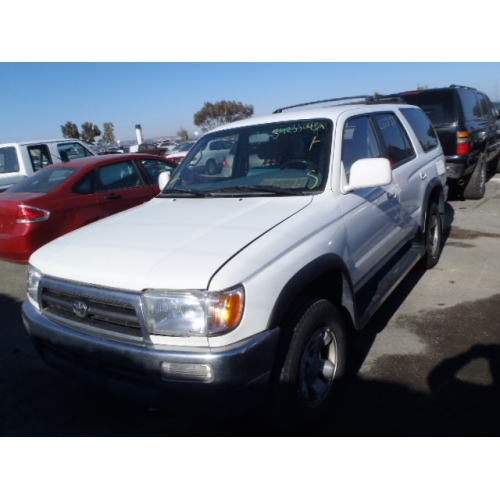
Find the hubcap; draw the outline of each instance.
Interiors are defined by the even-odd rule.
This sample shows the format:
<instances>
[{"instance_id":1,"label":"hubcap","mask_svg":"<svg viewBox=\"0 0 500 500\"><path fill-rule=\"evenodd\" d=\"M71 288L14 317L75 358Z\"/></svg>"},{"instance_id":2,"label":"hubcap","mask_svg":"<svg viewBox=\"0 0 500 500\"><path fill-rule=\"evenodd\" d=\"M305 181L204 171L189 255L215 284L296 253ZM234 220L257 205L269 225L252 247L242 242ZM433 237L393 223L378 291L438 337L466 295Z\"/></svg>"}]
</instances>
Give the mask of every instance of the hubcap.
<instances>
[{"instance_id":1,"label":"hubcap","mask_svg":"<svg viewBox=\"0 0 500 500\"><path fill-rule=\"evenodd\" d=\"M332 331L326 327L322 327L315 331L307 344L300 363L299 382L299 396L306 406L311 407L316 407L323 403L327 397L329 393L334 380L337 367L337 346L335 338Z\"/></svg>"},{"instance_id":2,"label":"hubcap","mask_svg":"<svg viewBox=\"0 0 500 500\"><path fill-rule=\"evenodd\" d=\"M429 248L429 253L434 256L438 252L439 248L440 235L439 234L439 227L438 220L436 215L434 215L429 222L429 242L428 240Z\"/></svg>"}]
</instances>

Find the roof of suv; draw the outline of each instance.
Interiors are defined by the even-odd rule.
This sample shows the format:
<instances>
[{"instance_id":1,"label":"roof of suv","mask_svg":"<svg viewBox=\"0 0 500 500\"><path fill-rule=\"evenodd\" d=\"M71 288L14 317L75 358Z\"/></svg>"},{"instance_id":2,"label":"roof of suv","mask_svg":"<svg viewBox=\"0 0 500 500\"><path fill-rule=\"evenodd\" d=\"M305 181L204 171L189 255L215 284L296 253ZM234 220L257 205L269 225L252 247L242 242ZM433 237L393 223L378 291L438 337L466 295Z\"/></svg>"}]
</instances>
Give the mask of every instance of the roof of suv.
<instances>
[{"instance_id":1,"label":"roof of suv","mask_svg":"<svg viewBox=\"0 0 500 500\"><path fill-rule=\"evenodd\" d=\"M231 129L240 127L242 124L249 125L305 119L310 119L329 118L334 119L344 112L363 108L371 111L380 110L390 110L404 106L407 107L411 106L402 99L396 96L387 97L383 96L379 98L371 96L357 96L353 97L329 99L279 108L273 114L248 118L244 120L234 122L220 126L217 130ZM333 104L322 106L316 105L331 103ZM304 109L296 110L296 108L306 108Z\"/></svg>"}]
</instances>

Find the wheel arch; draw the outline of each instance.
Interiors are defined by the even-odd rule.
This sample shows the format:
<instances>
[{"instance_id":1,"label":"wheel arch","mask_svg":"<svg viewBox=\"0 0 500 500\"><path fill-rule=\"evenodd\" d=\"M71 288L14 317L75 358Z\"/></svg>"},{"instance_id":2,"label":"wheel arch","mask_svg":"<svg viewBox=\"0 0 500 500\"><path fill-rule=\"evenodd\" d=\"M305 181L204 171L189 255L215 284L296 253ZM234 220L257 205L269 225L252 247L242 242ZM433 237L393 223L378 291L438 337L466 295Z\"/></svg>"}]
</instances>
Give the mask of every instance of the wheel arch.
<instances>
[{"instance_id":1,"label":"wheel arch","mask_svg":"<svg viewBox=\"0 0 500 500\"><path fill-rule=\"evenodd\" d=\"M323 298L338 306L345 320L352 320L355 313L353 287L346 264L339 255L323 255L307 264L290 278L281 291L274 305L269 321L268 327L273 328L281 325L290 312L295 301L301 296L309 296Z\"/></svg>"}]
</instances>

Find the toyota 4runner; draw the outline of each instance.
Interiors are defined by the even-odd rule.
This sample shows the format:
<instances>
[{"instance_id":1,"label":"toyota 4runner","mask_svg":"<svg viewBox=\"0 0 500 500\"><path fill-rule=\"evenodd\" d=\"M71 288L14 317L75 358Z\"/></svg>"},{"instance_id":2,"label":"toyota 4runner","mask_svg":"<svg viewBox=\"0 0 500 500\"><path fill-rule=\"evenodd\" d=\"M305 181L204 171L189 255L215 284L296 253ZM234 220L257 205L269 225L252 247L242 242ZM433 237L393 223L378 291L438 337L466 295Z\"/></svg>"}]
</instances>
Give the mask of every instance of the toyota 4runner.
<instances>
[{"instance_id":1,"label":"toyota 4runner","mask_svg":"<svg viewBox=\"0 0 500 500\"><path fill-rule=\"evenodd\" d=\"M157 198L147 203L72 232L46 245L32 255L28 272L28 299L23 305L24 323L40 355L52 366L79 379L150 404L237 402L239 397L260 396L278 423L304 423L326 415L346 364L346 336L364 327L382 302L417 263L428 269L438 263L442 241L442 221L447 192L444 156L436 134L427 116L419 107L364 97L334 99L284 108L268 116L251 118L219 127L198 140ZM198 154L214 139L232 143L231 175L211 174L195 169Z\"/></svg>"}]
</instances>

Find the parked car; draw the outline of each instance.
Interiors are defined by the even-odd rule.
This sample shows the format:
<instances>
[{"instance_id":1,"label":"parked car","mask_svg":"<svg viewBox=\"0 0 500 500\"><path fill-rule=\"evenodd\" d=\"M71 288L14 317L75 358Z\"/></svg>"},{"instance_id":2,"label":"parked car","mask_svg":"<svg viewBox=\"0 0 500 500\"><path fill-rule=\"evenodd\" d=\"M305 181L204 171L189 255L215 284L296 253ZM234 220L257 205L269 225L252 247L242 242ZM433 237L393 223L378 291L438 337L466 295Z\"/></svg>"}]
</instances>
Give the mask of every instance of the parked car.
<instances>
[{"instance_id":1,"label":"parked car","mask_svg":"<svg viewBox=\"0 0 500 500\"><path fill-rule=\"evenodd\" d=\"M195 170L204 172L210 175L214 175L221 172L223 160L227 155L233 145L233 141L229 140L214 140L209 142L203 142L204 147L202 149L198 148L196 155L191 157L189 161L192 168Z\"/></svg>"},{"instance_id":2,"label":"parked car","mask_svg":"<svg viewBox=\"0 0 500 500\"><path fill-rule=\"evenodd\" d=\"M174 141L170 140L165 140L158 143L157 142L157 147L163 149L165 149L166 152L171 151L177 147L178 143Z\"/></svg>"},{"instance_id":3,"label":"parked car","mask_svg":"<svg viewBox=\"0 0 500 500\"><path fill-rule=\"evenodd\" d=\"M41 357L54 368L85 381L154 406L189 405L205 412L218 406L262 402L278 425L312 425L329 414L347 361L346 340L364 326L398 284L417 264L426 269L436 265L441 254L443 217L447 192L444 154L430 119L420 108L401 103L354 98L333 101L336 105L285 110L224 125L204 135L173 174L159 196L144 205L62 236L32 254L28 271L28 298L22 306L24 323ZM210 175L193 169L193 160L215 142L236 144L231 176ZM274 159L270 168L251 167L248 155L256 151L260 158Z\"/></svg>"},{"instance_id":4,"label":"parked car","mask_svg":"<svg viewBox=\"0 0 500 500\"><path fill-rule=\"evenodd\" d=\"M489 162L496 171L500 171L500 125L496 111L487 95L474 88L455 85L448 87L402 92L398 94L407 102L420 107L427 113L437 132L446 157L448 182L465 198L474 199L481 199L484 195L486 186L487 168Z\"/></svg>"},{"instance_id":5,"label":"parked car","mask_svg":"<svg viewBox=\"0 0 500 500\"><path fill-rule=\"evenodd\" d=\"M146 153L156 155L162 155L169 149L165 147L160 147L155 144L151 143L142 143L138 145L137 152L142 153Z\"/></svg>"},{"instance_id":6,"label":"parked car","mask_svg":"<svg viewBox=\"0 0 500 500\"><path fill-rule=\"evenodd\" d=\"M190 150L197 141L187 141L180 144L174 149L164 154L164 157L175 162L176 164L180 164Z\"/></svg>"},{"instance_id":7,"label":"parked car","mask_svg":"<svg viewBox=\"0 0 500 500\"><path fill-rule=\"evenodd\" d=\"M52 140L30 141L5 143L0 145L0 192L1 192L45 166L71 160L77 158L91 156L95 154L88 145L81 141L74 139L56 139Z\"/></svg>"},{"instance_id":8,"label":"parked car","mask_svg":"<svg viewBox=\"0 0 500 500\"><path fill-rule=\"evenodd\" d=\"M176 164L154 156L141 154L116 154L78 159L65 163L46 167L0 194L0 259L16 262L27 262L33 251L59 236L90 223L147 201L159 193L158 182L159 173L166 170L174 171Z\"/></svg>"}]
</instances>

